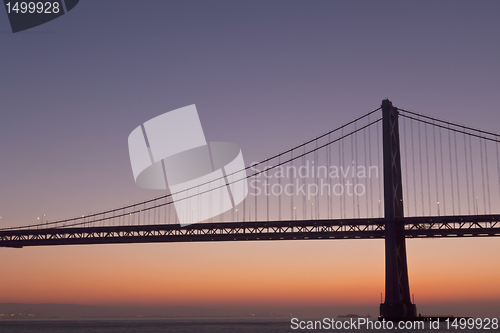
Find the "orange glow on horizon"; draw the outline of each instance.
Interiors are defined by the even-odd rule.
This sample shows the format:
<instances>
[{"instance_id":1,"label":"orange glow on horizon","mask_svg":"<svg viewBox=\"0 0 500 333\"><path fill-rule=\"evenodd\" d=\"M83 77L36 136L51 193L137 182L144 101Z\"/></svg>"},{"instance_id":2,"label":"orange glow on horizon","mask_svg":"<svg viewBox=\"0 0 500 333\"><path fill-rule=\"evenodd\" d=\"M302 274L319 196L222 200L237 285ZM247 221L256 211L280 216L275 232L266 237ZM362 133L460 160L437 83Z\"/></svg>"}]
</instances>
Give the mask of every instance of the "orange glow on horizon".
<instances>
[{"instance_id":1,"label":"orange glow on horizon","mask_svg":"<svg viewBox=\"0 0 500 333\"><path fill-rule=\"evenodd\" d=\"M173 305L261 304L274 305L320 305L377 304L384 289L384 248L382 240L328 241L316 241L249 242L109 245L89 246L47 247L16 249L2 249L1 262L4 269L0 277L2 288L0 303L59 303L117 305L132 304ZM415 294L416 303L459 300L500 300L500 269L494 264L498 259L500 244L496 239L477 239L457 239L411 240L407 242L411 293Z\"/></svg>"}]
</instances>

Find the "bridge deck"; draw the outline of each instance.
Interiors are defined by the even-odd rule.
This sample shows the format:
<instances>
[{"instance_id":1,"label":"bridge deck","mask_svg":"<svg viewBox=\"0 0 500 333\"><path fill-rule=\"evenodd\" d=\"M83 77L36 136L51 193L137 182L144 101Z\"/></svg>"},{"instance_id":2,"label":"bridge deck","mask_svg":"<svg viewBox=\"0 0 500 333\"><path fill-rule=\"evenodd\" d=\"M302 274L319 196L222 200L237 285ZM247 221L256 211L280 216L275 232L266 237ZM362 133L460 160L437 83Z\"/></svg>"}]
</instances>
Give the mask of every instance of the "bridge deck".
<instances>
[{"instance_id":1,"label":"bridge deck","mask_svg":"<svg viewBox=\"0 0 500 333\"><path fill-rule=\"evenodd\" d=\"M142 225L91 227L11 230L0 231L0 247L12 247L87 244L140 243L167 242L235 241L278 240L335 239L376 239L384 238L386 219L373 219L314 220L298 221L233 222L221 223L199 223L184 227L177 225ZM405 223L406 238L500 236L500 215L466 215L468 216L428 217L412 217L398 220L399 223Z\"/></svg>"}]
</instances>

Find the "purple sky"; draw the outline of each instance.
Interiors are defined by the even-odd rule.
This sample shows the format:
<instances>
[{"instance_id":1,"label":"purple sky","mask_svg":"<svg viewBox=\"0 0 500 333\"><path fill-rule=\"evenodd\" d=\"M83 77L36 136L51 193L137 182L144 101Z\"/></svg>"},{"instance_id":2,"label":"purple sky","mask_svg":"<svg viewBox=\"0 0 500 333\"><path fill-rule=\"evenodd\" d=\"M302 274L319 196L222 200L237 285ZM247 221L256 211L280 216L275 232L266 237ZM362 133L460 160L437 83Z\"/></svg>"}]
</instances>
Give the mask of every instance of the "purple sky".
<instances>
[{"instance_id":1,"label":"purple sky","mask_svg":"<svg viewBox=\"0 0 500 333\"><path fill-rule=\"evenodd\" d=\"M379 106L382 99L388 97L398 106L496 132L498 120L500 59L498 1L442 1L438 2L358 1L175 1L83 1L72 11L55 21L12 35L5 11L0 11L1 48L0 87L1 112L0 133L0 213L2 226L32 223L43 212L51 220L105 209L157 195L136 187L132 177L127 147L127 135L140 123L164 112L196 103L208 141L233 141L242 147L246 162L259 160L320 134Z\"/></svg>"}]
</instances>

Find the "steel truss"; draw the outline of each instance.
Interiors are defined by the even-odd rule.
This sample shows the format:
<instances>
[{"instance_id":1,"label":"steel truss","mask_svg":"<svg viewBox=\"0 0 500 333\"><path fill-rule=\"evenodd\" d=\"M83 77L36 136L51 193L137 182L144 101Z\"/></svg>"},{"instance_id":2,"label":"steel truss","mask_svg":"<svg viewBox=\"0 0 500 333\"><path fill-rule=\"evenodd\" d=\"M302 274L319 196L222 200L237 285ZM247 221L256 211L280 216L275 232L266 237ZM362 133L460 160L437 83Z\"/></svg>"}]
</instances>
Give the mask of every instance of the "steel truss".
<instances>
[{"instance_id":1,"label":"steel truss","mask_svg":"<svg viewBox=\"0 0 500 333\"><path fill-rule=\"evenodd\" d=\"M373 219L316 220L294 221L220 223L201 223L183 227L179 225L147 225L100 227L57 228L41 229L10 230L0 232L0 247L15 247L57 245L135 243L174 242L238 241L275 240L340 239L383 239L385 235L385 218ZM500 236L500 215L467 215L469 216L427 217L416 217L397 219L405 224L405 238L449 237L458 236Z\"/></svg>"}]
</instances>

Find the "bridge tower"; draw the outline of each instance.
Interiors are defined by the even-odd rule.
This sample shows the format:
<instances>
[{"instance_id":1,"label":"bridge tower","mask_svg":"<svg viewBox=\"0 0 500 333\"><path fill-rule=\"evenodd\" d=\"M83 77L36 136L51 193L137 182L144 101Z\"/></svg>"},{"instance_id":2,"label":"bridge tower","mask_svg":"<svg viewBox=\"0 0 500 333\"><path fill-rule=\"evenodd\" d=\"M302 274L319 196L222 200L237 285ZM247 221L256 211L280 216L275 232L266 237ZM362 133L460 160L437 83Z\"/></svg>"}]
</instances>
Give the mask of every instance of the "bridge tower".
<instances>
[{"instance_id":1,"label":"bridge tower","mask_svg":"<svg viewBox=\"0 0 500 333\"><path fill-rule=\"evenodd\" d=\"M401 166L398 119L399 113L390 100L382 100L383 154L384 187L385 239L385 266L386 270L385 291L385 302L380 305L380 316L387 319L403 319L416 317L416 306L411 303L408 274L404 227L404 223L396 221L404 217Z\"/></svg>"}]
</instances>

